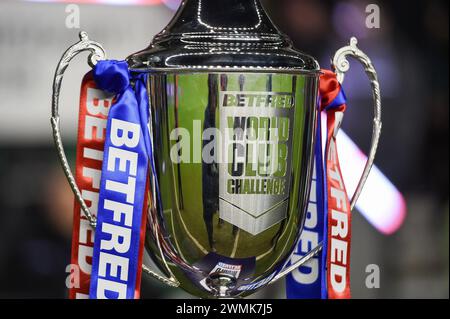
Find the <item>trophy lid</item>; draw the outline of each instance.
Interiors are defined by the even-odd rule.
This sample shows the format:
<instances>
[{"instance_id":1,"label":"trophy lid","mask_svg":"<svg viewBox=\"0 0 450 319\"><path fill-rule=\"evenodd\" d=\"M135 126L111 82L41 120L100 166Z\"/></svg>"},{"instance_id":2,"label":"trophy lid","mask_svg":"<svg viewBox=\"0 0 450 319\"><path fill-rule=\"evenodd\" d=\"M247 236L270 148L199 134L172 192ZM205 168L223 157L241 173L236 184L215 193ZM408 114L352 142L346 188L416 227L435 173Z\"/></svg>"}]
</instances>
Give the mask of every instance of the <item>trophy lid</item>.
<instances>
[{"instance_id":1,"label":"trophy lid","mask_svg":"<svg viewBox=\"0 0 450 319\"><path fill-rule=\"evenodd\" d=\"M208 69L233 70L233 69L268 70L319 72L319 65L314 58L295 49L290 39L275 27L258 0L184 0L173 19L166 28L156 35L149 47L132 55L127 59L131 69L140 71L147 70L166 70L175 69L179 70Z\"/></svg>"}]
</instances>

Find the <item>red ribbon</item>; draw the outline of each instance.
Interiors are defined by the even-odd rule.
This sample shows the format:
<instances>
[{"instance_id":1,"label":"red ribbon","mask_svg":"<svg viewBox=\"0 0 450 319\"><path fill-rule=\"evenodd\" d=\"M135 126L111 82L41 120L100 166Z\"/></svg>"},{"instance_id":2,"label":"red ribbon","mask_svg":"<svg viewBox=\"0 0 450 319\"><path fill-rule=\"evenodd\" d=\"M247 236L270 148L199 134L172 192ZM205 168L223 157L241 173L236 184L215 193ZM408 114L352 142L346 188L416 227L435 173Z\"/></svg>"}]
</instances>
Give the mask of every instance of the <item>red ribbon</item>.
<instances>
[{"instance_id":1,"label":"red ribbon","mask_svg":"<svg viewBox=\"0 0 450 319\"><path fill-rule=\"evenodd\" d=\"M102 91L98 90L92 76L92 72L88 72L83 79L81 87L78 129L77 151L75 177L78 186L91 212L95 216L97 211L102 164L104 143L107 114L112 103L113 97L107 97ZM80 278L73 278L69 292L69 298L73 299L88 298L89 294L91 268L92 262L92 256L94 241L94 231L81 210L80 204L75 199L74 208L74 212L72 246L72 256L71 261L73 269L71 276L77 276Z\"/></svg>"},{"instance_id":2,"label":"red ribbon","mask_svg":"<svg viewBox=\"0 0 450 319\"><path fill-rule=\"evenodd\" d=\"M335 73L327 70L323 70L320 80L321 109L327 111L327 139L325 159L326 165L327 192L328 204L328 215L327 219L328 225L327 262L327 277L328 299L346 299L351 298L350 287L350 260L351 238L351 208L340 167L337 149L336 136L337 131L340 125L336 122L343 117L336 115L345 111L346 107L346 103L336 104L336 100L342 92L341 86L336 77Z\"/></svg>"}]
</instances>

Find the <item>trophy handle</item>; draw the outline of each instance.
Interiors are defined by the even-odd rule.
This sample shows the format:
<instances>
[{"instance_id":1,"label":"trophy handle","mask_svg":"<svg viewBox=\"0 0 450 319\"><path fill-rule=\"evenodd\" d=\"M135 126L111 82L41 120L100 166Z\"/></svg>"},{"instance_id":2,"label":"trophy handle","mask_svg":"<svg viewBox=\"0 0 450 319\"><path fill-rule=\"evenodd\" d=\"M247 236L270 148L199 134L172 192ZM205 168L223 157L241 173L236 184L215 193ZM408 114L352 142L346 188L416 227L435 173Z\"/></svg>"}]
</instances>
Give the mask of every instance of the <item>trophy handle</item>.
<instances>
[{"instance_id":1,"label":"trophy handle","mask_svg":"<svg viewBox=\"0 0 450 319\"><path fill-rule=\"evenodd\" d=\"M105 51L99 43L89 40L87 32L82 31L79 35L80 41L68 48L62 57L58 64L54 75L52 99L52 111L51 124L54 142L57 149L57 154L66 177L77 201L80 205L82 210L90 225L94 228L96 227L96 217L90 211L84 200L74 177L66 156L61 134L59 111L59 101L61 86L65 71L74 57L83 52L90 52L88 59L88 64L93 68L98 61L106 59ZM141 269L148 274L171 287L178 287L179 283L174 277L168 278L160 275L143 264Z\"/></svg>"},{"instance_id":2,"label":"trophy handle","mask_svg":"<svg viewBox=\"0 0 450 319\"><path fill-rule=\"evenodd\" d=\"M381 102L381 95L380 86L377 73L369 57L357 47L358 41L355 37L352 37L349 45L338 50L333 58L332 65L337 76L338 81L342 84L345 78L345 74L350 68L350 64L346 57L349 56L359 61L363 66L366 74L370 81L372 92L374 114L372 130L372 138L370 150L366 164L354 194L350 202L352 210L356 204L367 181L370 172L373 166L378 147L381 134L382 124L381 115L382 111Z\"/></svg>"},{"instance_id":3,"label":"trophy handle","mask_svg":"<svg viewBox=\"0 0 450 319\"><path fill-rule=\"evenodd\" d=\"M57 149L58 156L65 175L75 196L76 199L79 203L84 214L93 228L96 228L96 218L91 212L83 199L80 191L77 185L66 157L65 151L61 136L59 110L59 101L61 86L65 71L74 57L79 54L86 51L90 52L88 59L88 63L92 68L97 62L97 61L105 59L106 55L104 49L99 43L89 40L87 32L82 31L79 35L80 41L67 49L58 64L54 75L52 101L52 112L51 123L55 145Z\"/></svg>"},{"instance_id":4,"label":"trophy handle","mask_svg":"<svg viewBox=\"0 0 450 319\"><path fill-rule=\"evenodd\" d=\"M382 125L381 116L381 92L377 73L369 57L357 47L358 40L354 37L351 37L349 45L342 48L337 51L332 61L332 66L336 74L338 81L342 84L344 81L346 72L350 70L350 64L347 58L349 56L357 60L362 64L371 84L374 113L372 133L372 138L370 150L366 164L354 194L350 200L351 210L355 206L369 176L370 171L373 166L380 139ZM269 284L271 284L283 278L296 269L300 267L316 256L323 249L323 243L321 243L294 264L283 270L278 274L274 278ZM337 118L341 122L336 124L338 128L335 133L336 135L342 122L343 114Z\"/></svg>"}]
</instances>

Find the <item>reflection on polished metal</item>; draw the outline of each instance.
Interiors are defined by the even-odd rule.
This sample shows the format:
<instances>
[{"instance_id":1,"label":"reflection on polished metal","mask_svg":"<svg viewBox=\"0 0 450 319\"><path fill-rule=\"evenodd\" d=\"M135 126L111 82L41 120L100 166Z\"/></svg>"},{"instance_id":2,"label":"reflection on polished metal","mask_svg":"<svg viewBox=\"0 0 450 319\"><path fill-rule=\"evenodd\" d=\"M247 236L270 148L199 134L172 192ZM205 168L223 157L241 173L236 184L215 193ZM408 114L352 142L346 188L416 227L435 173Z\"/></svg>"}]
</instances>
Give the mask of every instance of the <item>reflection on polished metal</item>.
<instances>
[{"instance_id":1,"label":"reflection on polished metal","mask_svg":"<svg viewBox=\"0 0 450 319\"><path fill-rule=\"evenodd\" d=\"M308 200L318 113L316 104L320 71L318 63L313 58L294 49L290 40L276 29L257 0L185 0L169 25L156 37L148 48L127 58L131 71L147 72L151 119L150 128L156 173L150 176L151 185L146 243L146 250L167 278L143 266L144 271L170 286L178 286L199 297L208 298L244 297L281 278L313 257L322 247L317 247L295 265L282 270L292 253L302 230ZM55 76L52 125L60 158L75 195L91 224L95 227L95 220L80 195L65 157L59 129L58 99L63 73L69 62L77 53L87 50L99 58L105 57L101 46L88 40L85 34L81 42L73 46L63 58ZM375 71L367 57L352 44L337 53L334 64L340 81L346 71L345 57L349 54L364 63L374 89L375 115L372 152L354 201L358 196L372 165L381 128L379 88ZM205 154L212 158L212 162L205 160Z\"/></svg>"},{"instance_id":2,"label":"reflection on polished metal","mask_svg":"<svg viewBox=\"0 0 450 319\"><path fill-rule=\"evenodd\" d=\"M144 70L152 69L168 71L172 69L177 72L188 72L194 70L216 70L221 71L242 70L273 70L291 72L301 71L314 74L320 69L315 59L294 49L291 40L279 32L270 20L258 0L185 0L168 26L156 36L148 48L129 57L130 68Z\"/></svg>"},{"instance_id":3,"label":"reflection on polished metal","mask_svg":"<svg viewBox=\"0 0 450 319\"><path fill-rule=\"evenodd\" d=\"M180 282L183 288L196 295L207 297L219 294L233 297L250 293L246 289L257 278L268 278L285 263L297 241L303 223L308 196L314 132L316 119L317 77L309 74L208 72L189 73L156 72L149 75L149 84L154 152L161 199L153 202L150 219L156 224L149 229L160 229L160 233L155 235L161 241L163 254L159 254L156 245L149 239L148 247L154 254L157 261L165 257L171 270ZM255 168L250 161L238 162L235 170L236 159L222 163L195 163L196 154L190 153L188 162L174 163L171 158L171 151L176 144L183 142L170 136L179 128L186 130L195 138L195 121L200 121L202 131L211 128L217 128L225 138L224 145L229 145L228 137L242 149L231 150L217 146L218 151L227 159L238 153L244 159L255 151L254 144L266 146L275 142L279 149L279 163L272 172L263 171L259 165ZM227 105L225 95L233 95L236 91L242 97L246 94L254 94L254 100L266 101L274 93L284 93L295 97L291 107L251 107L247 98L243 106ZM260 134L254 143L236 133L229 136L224 129L228 127L235 129L242 127L244 137L253 125L262 131L264 127L271 128L270 134ZM201 136L191 142L203 145L203 151L209 145L220 142L209 136ZM229 283L230 274L235 278L232 285L210 289L214 283Z\"/></svg>"},{"instance_id":4,"label":"reflection on polished metal","mask_svg":"<svg viewBox=\"0 0 450 319\"><path fill-rule=\"evenodd\" d=\"M201 297L235 297L248 295L269 282L290 256L301 231L305 215L313 155L314 132L317 118L316 104L319 74L319 65L313 58L294 49L290 40L274 27L258 0L237 1L185 0L174 19L154 40L148 48L129 57L130 69L149 72L149 86L152 121L151 128L157 172L161 193L161 202L154 201L150 219L156 224L149 228L161 230L147 241L147 248L164 271L167 264L186 291ZM205 149L210 145L216 146L222 158L227 160L235 154L245 159L242 163L195 163L195 154L191 154L191 163L174 164L170 156L171 148L181 140L171 140L171 133L179 129L187 129L192 137L195 132L195 121L200 121L202 131L215 128L225 136L222 144L236 143L235 149L229 150L210 136L196 141ZM256 152L254 144L265 145L267 153L275 140L279 150L279 167L269 172L250 164L249 157ZM284 137L261 136L250 142L246 128L265 128ZM225 128L244 129L244 136L226 134ZM159 238L163 252L156 246L153 238Z\"/></svg>"}]
</instances>

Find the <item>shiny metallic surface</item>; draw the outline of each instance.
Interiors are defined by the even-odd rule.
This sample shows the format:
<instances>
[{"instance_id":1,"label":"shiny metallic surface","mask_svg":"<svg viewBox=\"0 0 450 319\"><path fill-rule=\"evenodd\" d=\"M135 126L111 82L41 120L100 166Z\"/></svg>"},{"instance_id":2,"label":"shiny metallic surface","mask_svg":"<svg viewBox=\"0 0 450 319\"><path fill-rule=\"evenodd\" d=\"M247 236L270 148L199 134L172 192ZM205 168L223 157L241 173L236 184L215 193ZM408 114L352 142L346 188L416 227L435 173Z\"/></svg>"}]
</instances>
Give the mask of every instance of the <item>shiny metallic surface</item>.
<instances>
[{"instance_id":1,"label":"shiny metallic surface","mask_svg":"<svg viewBox=\"0 0 450 319\"><path fill-rule=\"evenodd\" d=\"M54 76L52 99L52 112L51 123L54 141L58 152L58 156L64 172L77 201L79 202L82 210L92 227L96 226L96 220L86 204L77 185L69 164L66 157L61 135L59 115L59 100L61 87L65 72L70 63L74 57L81 53L86 52L90 53L88 60L89 65L93 67L97 61L105 59L106 55L104 49L99 43L89 40L88 34L85 32L80 32L79 36L80 41L68 48L58 63Z\"/></svg>"},{"instance_id":2,"label":"shiny metallic surface","mask_svg":"<svg viewBox=\"0 0 450 319\"><path fill-rule=\"evenodd\" d=\"M272 23L258 0L229 0L225 1L211 0L184 0L173 19L165 29L155 36L149 47L144 50L132 55L128 59L131 68L137 70L164 70L175 69L178 73L182 70L205 69L234 70L238 69L263 70L315 72L319 71L319 66L315 59L301 52L294 48L290 39L279 31Z\"/></svg>"},{"instance_id":3,"label":"shiny metallic surface","mask_svg":"<svg viewBox=\"0 0 450 319\"><path fill-rule=\"evenodd\" d=\"M169 25L156 37L148 48L127 58L131 71L148 73L148 86L151 120L149 125L154 157L150 159L156 168L156 173L150 175L150 186L146 246L147 251L165 276L160 275L143 265L144 272L170 286L179 286L194 295L204 298L245 297L259 289L282 278L321 251L321 245L314 248L308 255L288 268L283 269L299 239L304 222L310 187L315 131L318 118L317 103L319 65L313 58L293 48L291 41L272 24L258 0L185 0ZM90 51L90 65L105 57L103 48L82 33L80 42L71 47L62 58L55 74L51 122L59 157L73 191L91 225L95 228L95 219L83 201L66 159L60 133L58 110L59 92L64 72L73 57L82 51ZM339 50L333 61L340 82L349 67L346 57L351 55L363 64L372 84L375 108L375 116L371 152L363 176L352 201L354 205L368 176L375 156L381 129L381 101L376 72L368 57L357 48L354 39L350 46Z\"/></svg>"},{"instance_id":4,"label":"shiny metallic surface","mask_svg":"<svg viewBox=\"0 0 450 319\"><path fill-rule=\"evenodd\" d=\"M314 131L317 118L316 102L320 67L315 59L295 49L290 40L273 25L258 0L185 0L167 27L155 37L149 47L127 58L131 71L149 72L149 86L152 121L150 129L154 142L155 165L158 171L151 179L153 185L147 244L148 252L167 275L174 274L183 289L199 297L233 297L247 295L269 283L290 255L302 230L308 194L313 155ZM280 166L274 171L259 175L258 164L240 163L246 169L229 169L233 163L217 161L205 162L202 157L203 149L211 145L212 141L195 135L195 131L216 129L225 137L222 144L215 144L219 158L228 159L232 153L255 160L257 145L262 143L268 148L278 146L276 137L267 137L272 142L240 140L232 151L225 146L240 134L229 136L224 130L230 118L257 121L253 126L276 125L279 118L290 125L284 127L287 134L279 145L280 158L273 158ZM246 104L254 95L265 95L267 99L286 99L292 101L291 107L252 107ZM187 130L190 143L178 156L185 158L187 151L191 161L187 163L171 158L171 151L183 138L171 139L171 135ZM229 107L223 103L226 94L245 100L244 107ZM155 192L157 183L160 194Z\"/></svg>"},{"instance_id":5,"label":"shiny metallic surface","mask_svg":"<svg viewBox=\"0 0 450 319\"><path fill-rule=\"evenodd\" d=\"M358 42L356 38L352 37L348 46L344 47L337 51L332 61L338 80L341 84L344 82L345 74L349 69L350 65L347 59L348 56L353 58L361 63L370 82L372 90L373 103L374 113L372 133L372 140L367 163L366 164L362 176L352 197L351 202L352 210L355 206L367 180L375 159L381 134L382 125L381 116L382 111L381 102L381 91L377 73L373 64L369 57L357 47Z\"/></svg>"},{"instance_id":6,"label":"shiny metallic surface","mask_svg":"<svg viewBox=\"0 0 450 319\"><path fill-rule=\"evenodd\" d=\"M164 272L166 262L182 288L195 295L203 298L245 296L257 290L248 288L254 283L270 277L280 270L290 256L303 226L310 185L310 175L313 156L314 131L316 127L317 107L318 76L307 74L213 72L173 73L149 73L149 88L152 119L151 128L157 175L151 179L158 184L159 194L153 191L149 221L147 249ZM277 163L265 161L277 167L270 172L253 169L249 150L255 143L266 146L276 144L280 147L276 153L282 155ZM236 165L236 157L226 155L230 139L239 136L236 120L249 119L244 126L242 145L248 147L242 157L249 160L236 175L231 166ZM268 96L293 96L277 106L267 103ZM240 106L226 103L233 99L226 94L235 94L247 102ZM250 119L259 127L260 138L255 142L252 138ZM247 189L243 186L237 191L228 185L245 180L249 185ZM210 149L215 149L216 155L209 164L202 155L209 155ZM284 189L267 186L273 182L284 183ZM202 134L207 129L217 129L218 135ZM266 181L266 186L257 188L258 181ZM254 96L253 103L245 100L244 96ZM286 122L281 133L279 124L282 119ZM224 283L228 287L213 287L215 283ZM231 122L232 134L225 130ZM270 153L267 148L263 148L264 155ZM261 164L261 158L257 157L256 165ZM266 134L269 127L272 138ZM260 107L255 106L256 101L260 101ZM160 250L156 238L160 241Z\"/></svg>"}]
</instances>

